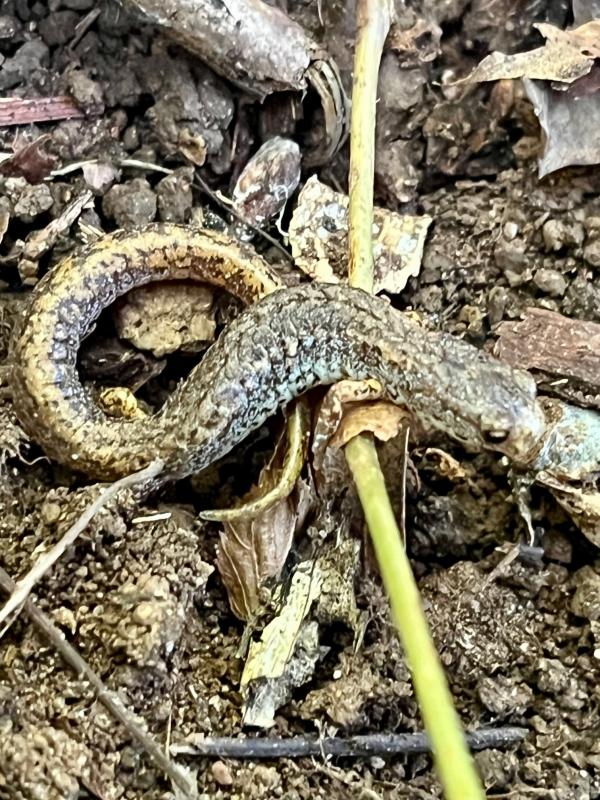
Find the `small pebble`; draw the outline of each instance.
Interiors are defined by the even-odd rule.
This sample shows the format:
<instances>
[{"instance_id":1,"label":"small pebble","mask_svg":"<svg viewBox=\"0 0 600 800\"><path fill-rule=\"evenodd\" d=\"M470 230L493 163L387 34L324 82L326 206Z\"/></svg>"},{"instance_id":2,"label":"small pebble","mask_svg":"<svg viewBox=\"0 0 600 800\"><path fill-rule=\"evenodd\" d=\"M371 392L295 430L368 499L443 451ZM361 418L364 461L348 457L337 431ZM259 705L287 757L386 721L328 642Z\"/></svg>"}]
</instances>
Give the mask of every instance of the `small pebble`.
<instances>
[{"instance_id":1,"label":"small pebble","mask_svg":"<svg viewBox=\"0 0 600 800\"><path fill-rule=\"evenodd\" d=\"M121 184L113 186L103 197L102 206L105 215L116 222L119 227L126 228L140 227L154 220L157 209L157 197L146 180L142 178L136 178Z\"/></svg>"},{"instance_id":2,"label":"small pebble","mask_svg":"<svg viewBox=\"0 0 600 800\"><path fill-rule=\"evenodd\" d=\"M228 787L233 785L233 777L230 769L227 764L221 761L216 761L211 766L211 772L214 779L219 785Z\"/></svg>"},{"instance_id":3,"label":"small pebble","mask_svg":"<svg viewBox=\"0 0 600 800\"><path fill-rule=\"evenodd\" d=\"M553 296L558 297L563 296L567 288L567 281L563 275L556 270L544 268L540 268L536 272L533 279L535 284L543 291Z\"/></svg>"}]
</instances>

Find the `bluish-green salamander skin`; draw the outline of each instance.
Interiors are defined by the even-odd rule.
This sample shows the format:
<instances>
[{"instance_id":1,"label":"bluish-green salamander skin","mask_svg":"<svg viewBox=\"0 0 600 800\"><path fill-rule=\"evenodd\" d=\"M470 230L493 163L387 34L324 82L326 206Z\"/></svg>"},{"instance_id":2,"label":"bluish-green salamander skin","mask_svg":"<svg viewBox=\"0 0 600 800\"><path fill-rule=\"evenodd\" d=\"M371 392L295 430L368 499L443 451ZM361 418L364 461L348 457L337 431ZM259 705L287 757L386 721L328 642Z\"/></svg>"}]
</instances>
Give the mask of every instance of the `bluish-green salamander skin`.
<instances>
[{"instance_id":1,"label":"bluish-green salamander skin","mask_svg":"<svg viewBox=\"0 0 600 800\"><path fill-rule=\"evenodd\" d=\"M24 429L42 446L48 456L95 479L115 479L142 468L158 457L166 463L160 482L197 473L228 452L283 405L313 386L343 379L377 378L391 401L405 405L422 425L442 432L472 450L491 449L505 454L517 464L529 464L546 427L532 377L449 335L428 331L384 300L342 285L307 284L285 289L275 273L254 252L216 234L174 225L153 225L136 232L112 234L56 266L36 287L12 348L15 408ZM251 304L225 331L157 414L144 419L115 419L102 412L78 377L76 362L80 342L103 309L132 288L149 282L189 278L222 286Z\"/></svg>"}]
</instances>

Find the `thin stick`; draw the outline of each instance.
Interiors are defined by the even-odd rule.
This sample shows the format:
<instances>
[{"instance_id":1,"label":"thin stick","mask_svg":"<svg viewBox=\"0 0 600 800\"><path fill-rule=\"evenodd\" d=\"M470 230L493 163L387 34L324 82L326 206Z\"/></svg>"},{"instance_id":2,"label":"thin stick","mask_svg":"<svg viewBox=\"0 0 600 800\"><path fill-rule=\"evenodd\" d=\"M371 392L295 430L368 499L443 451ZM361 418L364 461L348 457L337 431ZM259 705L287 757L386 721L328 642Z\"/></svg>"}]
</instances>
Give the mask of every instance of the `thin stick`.
<instances>
[{"instance_id":1,"label":"thin stick","mask_svg":"<svg viewBox=\"0 0 600 800\"><path fill-rule=\"evenodd\" d=\"M127 709L118 695L108 689L99 677L71 644L66 641L63 634L42 611L35 606L31 600L27 599L24 604L24 612L45 637L56 649L61 656L79 677L84 677L96 690L98 699L104 706L126 729L139 744L158 768L162 771L191 799L197 797L197 790L185 771L171 761L157 742L140 724L131 712ZM0 566L0 588L8 594L16 591L17 585Z\"/></svg>"},{"instance_id":2,"label":"thin stick","mask_svg":"<svg viewBox=\"0 0 600 800\"><path fill-rule=\"evenodd\" d=\"M447 800L482 800L485 796L466 742L447 682L431 637L418 590L387 492L372 437L362 434L349 442L345 449L346 458L354 479L372 540L384 586L389 597L392 612L413 678L414 688L426 729L432 741L434 760ZM350 284L371 292L373 285L373 262L372 247L375 107L378 70L383 46L391 20L391 7L388 0L359 0L357 7L357 29L352 106L350 194L349 210L350 248Z\"/></svg>"},{"instance_id":3,"label":"thin stick","mask_svg":"<svg viewBox=\"0 0 600 800\"><path fill-rule=\"evenodd\" d=\"M54 547L40 557L25 576L15 584L15 589L4 606L0 611L0 624L4 622L10 614L22 605L33 588L85 529L97 512L118 494L122 489L129 488L157 476L162 470L164 465L162 461L156 460L145 468L129 475L106 487L96 500L92 502ZM9 626L6 626L0 633L1 638Z\"/></svg>"},{"instance_id":4,"label":"thin stick","mask_svg":"<svg viewBox=\"0 0 600 800\"><path fill-rule=\"evenodd\" d=\"M192 745L171 745L172 755L187 755L205 757L247 759L265 759L315 757L369 758L375 756L390 758L400 755L411 755L431 752L431 745L426 733L386 734L362 735L341 738L289 737L257 738L209 737ZM507 726L493 729L481 729L467 734L467 741L473 750L509 747L522 741L529 733L527 728Z\"/></svg>"}]
</instances>

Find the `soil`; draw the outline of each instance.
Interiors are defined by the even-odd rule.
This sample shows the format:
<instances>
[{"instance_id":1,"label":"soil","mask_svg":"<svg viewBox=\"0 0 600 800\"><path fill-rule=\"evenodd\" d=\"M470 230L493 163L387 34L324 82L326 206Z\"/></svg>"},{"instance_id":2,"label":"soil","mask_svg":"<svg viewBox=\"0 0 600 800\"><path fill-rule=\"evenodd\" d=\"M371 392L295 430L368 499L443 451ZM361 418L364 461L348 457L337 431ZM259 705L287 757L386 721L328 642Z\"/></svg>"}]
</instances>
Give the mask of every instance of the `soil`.
<instances>
[{"instance_id":1,"label":"soil","mask_svg":"<svg viewBox=\"0 0 600 800\"><path fill-rule=\"evenodd\" d=\"M0 151L12 154L45 136L0 183L0 350L6 367L9 334L31 286L65 253L82 244L89 232L138 226L156 219L226 227L228 215L193 182L195 175L230 197L239 170L262 142L261 105L109 0L0 0L0 93L10 97L71 96L90 112L85 118L0 128ZM484 84L460 93L440 81L448 70L463 75L493 48L516 53L538 42L532 24L543 20L563 27L572 21L567 1L415 2L398 12L403 29L424 18L443 31L438 59L406 62L392 49L383 55L378 110L376 200L391 210L433 217L420 274L396 301L438 326L487 348L494 342L493 327L533 305L600 322L597 239L600 204L597 168L572 169L538 180L536 158L542 141L532 109L518 89ZM461 464L454 472L440 469L440 458L420 447L413 454L407 513L407 541L434 636L463 722L468 727L523 725L530 733L518 747L483 751L475 756L489 797L583 800L600 797L598 642L600 563L596 551L545 491L534 492L530 506L544 556L536 560L515 560L490 581L486 578L524 533L504 464L491 456L467 455L445 441L436 443ZM189 742L192 735L237 736L242 729L240 644L245 625L233 615L215 564L220 526L199 521L196 509L229 501L249 486L272 442L266 430L198 484L171 487L140 506L129 500L102 512L35 590L35 602L162 744ZM87 682L74 674L22 614L0 641L0 798L50 800L57 798L173 798L171 784L104 708ZM341 523L361 545L360 565L351 578L362 625L359 638L349 621L319 620L320 656L311 675L276 712L270 736L417 732L422 727L407 670L359 516L353 507ZM441 793L428 756L337 760L220 761L177 756L195 771L202 798L439 798ZM81 478L47 461L16 424L6 379L0 436L1 563L16 580L64 531L97 492ZM139 388L146 403L160 402L176 376L189 369L191 356L155 356L118 340L106 322L86 348L81 367L88 378ZM354 3L289 2L279 4L327 44L350 90ZM75 223L59 233L36 259L23 254L23 246L85 192L91 192ZM337 189L347 187L348 148L317 173ZM336 542L336 523L294 546L296 555ZM394 453L385 459L392 496L401 493ZM111 359L112 371L93 371L93 347ZM215 313L219 327L236 309L225 303ZM258 239L255 244L276 261L281 256Z\"/></svg>"}]
</instances>

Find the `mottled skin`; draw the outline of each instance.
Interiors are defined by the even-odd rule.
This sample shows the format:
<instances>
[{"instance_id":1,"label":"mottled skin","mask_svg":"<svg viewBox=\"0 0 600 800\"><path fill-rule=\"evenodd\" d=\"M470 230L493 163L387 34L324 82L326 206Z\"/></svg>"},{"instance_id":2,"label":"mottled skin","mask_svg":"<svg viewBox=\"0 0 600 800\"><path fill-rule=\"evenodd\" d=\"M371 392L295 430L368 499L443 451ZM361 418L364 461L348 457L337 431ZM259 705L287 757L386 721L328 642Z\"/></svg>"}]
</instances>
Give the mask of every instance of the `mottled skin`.
<instances>
[{"instance_id":1,"label":"mottled skin","mask_svg":"<svg viewBox=\"0 0 600 800\"><path fill-rule=\"evenodd\" d=\"M107 236L80 255L65 260L38 284L13 348L15 408L23 426L51 457L97 479L113 479L138 469L159 457L167 464L161 482L198 472L226 453L282 405L312 386L348 379L378 378L391 400L406 405L421 423L443 432L472 450L490 449L502 452L518 463L527 463L541 438L545 426L533 379L450 335L428 331L377 297L343 286L308 284L289 289L282 288L277 277L254 252L218 235L172 225L152 225L141 231ZM154 280L192 278L225 287L249 304L261 298L233 322L157 414L145 420L117 420L104 414L81 384L75 366L80 341L103 308L134 287Z\"/></svg>"}]
</instances>

